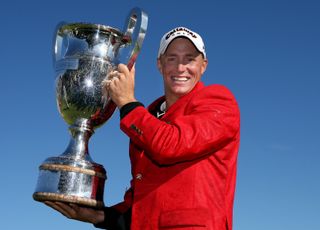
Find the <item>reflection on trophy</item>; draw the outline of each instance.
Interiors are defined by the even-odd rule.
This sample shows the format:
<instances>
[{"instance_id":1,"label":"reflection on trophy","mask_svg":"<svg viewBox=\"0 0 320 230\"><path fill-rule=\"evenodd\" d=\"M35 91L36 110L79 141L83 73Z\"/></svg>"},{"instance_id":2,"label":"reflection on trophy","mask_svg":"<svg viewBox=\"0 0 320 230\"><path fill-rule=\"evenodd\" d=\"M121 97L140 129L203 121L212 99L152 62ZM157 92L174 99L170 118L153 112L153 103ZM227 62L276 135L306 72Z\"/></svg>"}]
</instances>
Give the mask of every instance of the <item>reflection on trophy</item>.
<instances>
[{"instance_id":1,"label":"reflection on trophy","mask_svg":"<svg viewBox=\"0 0 320 230\"><path fill-rule=\"evenodd\" d=\"M139 52L146 33L148 17L140 8L133 8L129 14L123 32L111 27L97 24L77 23L70 24L62 23L57 26L54 42L54 61L56 73L56 92L57 104L59 112L69 127L71 138L68 146L64 153L56 157L51 157L47 159L40 165L37 185L33 197L37 201L59 201L78 204L91 207L100 208L104 206L103 197L106 172L103 166L94 162L89 155L88 142L95 129L104 124L112 115L116 107L108 95L102 94L103 81L109 73L116 68L119 63L127 63L129 70L133 65Z\"/></svg>"}]
</instances>

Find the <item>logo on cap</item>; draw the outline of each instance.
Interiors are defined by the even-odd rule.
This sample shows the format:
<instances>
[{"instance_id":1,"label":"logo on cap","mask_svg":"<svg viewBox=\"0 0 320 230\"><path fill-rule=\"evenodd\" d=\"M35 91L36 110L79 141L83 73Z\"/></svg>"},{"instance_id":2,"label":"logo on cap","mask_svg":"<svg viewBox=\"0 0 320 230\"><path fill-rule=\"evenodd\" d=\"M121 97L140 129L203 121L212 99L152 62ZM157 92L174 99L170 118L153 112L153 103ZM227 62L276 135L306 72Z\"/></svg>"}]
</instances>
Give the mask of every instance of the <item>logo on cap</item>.
<instances>
[{"instance_id":1,"label":"logo on cap","mask_svg":"<svg viewBox=\"0 0 320 230\"><path fill-rule=\"evenodd\" d=\"M181 27L177 28L176 28L171 31L167 34L165 38L166 40L168 39L177 32L186 32L188 36L189 35L193 37L193 38L197 38L197 36L191 31L185 28Z\"/></svg>"}]
</instances>

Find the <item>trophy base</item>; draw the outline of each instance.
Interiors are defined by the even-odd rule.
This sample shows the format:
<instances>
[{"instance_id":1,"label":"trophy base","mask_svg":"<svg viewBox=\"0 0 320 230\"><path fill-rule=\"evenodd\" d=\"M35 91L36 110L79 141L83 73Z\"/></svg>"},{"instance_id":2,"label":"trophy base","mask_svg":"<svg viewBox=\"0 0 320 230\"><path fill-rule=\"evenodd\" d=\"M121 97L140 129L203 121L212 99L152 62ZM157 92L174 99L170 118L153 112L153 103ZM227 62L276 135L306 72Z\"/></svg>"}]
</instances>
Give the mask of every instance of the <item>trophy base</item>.
<instances>
[{"instance_id":1,"label":"trophy base","mask_svg":"<svg viewBox=\"0 0 320 230\"><path fill-rule=\"evenodd\" d=\"M33 195L33 199L40 202L51 201L56 201L68 203L74 203L83 206L91 207L100 209L104 207L104 202L95 200L93 199L86 198L70 195L58 194L54 193L42 192L35 192Z\"/></svg>"},{"instance_id":2,"label":"trophy base","mask_svg":"<svg viewBox=\"0 0 320 230\"><path fill-rule=\"evenodd\" d=\"M92 161L76 159L63 156L53 157L47 159L39 168L39 175L36 189L33 195L33 199L40 202L51 201L57 201L69 203L73 203L98 209L104 207L103 197L105 178L106 180L106 173L103 166Z\"/></svg>"}]
</instances>

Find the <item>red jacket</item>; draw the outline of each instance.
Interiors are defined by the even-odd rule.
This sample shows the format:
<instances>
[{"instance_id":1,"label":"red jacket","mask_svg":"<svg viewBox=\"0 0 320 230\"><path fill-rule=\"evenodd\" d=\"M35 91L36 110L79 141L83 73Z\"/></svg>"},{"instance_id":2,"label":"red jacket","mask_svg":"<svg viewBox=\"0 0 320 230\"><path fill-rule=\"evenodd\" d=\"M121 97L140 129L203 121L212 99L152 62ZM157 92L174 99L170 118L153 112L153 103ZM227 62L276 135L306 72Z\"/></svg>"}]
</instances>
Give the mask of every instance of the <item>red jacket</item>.
<instances>
[{"instance_id":1,"label":"red jacket","mask_svg":"<svg viewBox=\"0 0 320 230\"><path fill-rule=\"evenodd\" d=\"M181 227L195 227L191 229L232 230L232 220L233 204L236 180L236 168L240 134L240 122L238 105L230 91L221 85L206 86L199 82L192 91L179 99L176 103L172 105L160 120L155 117L142 106L137 107L124 117L121 121L120 128L131 138L130 155L133 178L131 182L131 189L126 193L124 202L114 206L118 211L123 212L132 207L131 230L181 229ZM149 106L149 110L153 109L164 97L157 100Z\"/></svg>"}]
</instances>

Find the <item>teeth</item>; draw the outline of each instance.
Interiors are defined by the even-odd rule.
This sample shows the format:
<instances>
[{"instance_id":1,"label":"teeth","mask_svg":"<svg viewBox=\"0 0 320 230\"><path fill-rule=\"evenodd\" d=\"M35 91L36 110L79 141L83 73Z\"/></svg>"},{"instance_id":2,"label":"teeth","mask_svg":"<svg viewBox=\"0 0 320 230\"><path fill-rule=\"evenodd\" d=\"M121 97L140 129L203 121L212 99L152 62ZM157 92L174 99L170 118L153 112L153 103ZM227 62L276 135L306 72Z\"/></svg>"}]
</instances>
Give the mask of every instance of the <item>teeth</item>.
<instances>
[{"instance_id":1,"label":"teeth","mask_svg":"<svg viewBox=\"0 0 320 230\"><path fill-rule=\"evenodd\" d=\"M182 77L184 78L180 77L179 78L177 77L173 77L173 80L176 81L186 81L189 79Z\"/></svg>"}]
</instances>

